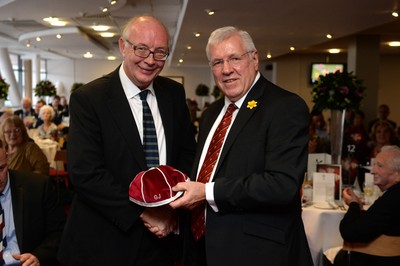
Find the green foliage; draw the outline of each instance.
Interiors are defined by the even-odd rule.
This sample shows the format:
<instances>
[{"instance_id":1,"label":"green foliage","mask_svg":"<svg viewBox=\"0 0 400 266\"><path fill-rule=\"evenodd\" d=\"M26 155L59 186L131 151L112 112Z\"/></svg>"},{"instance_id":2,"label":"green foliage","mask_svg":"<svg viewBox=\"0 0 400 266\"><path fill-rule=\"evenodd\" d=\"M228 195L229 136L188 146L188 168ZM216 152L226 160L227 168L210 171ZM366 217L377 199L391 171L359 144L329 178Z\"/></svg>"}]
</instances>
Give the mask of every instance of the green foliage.
<instances>
[{"instance_id":1,"label":"green foliage","mask_svg":"<svg viewBox=\"0 0 400 266\"><path fill-rule=\"evenodd\" d=\"M56 89L54 85L49 81L47 80L43 80L39 82L34 89L35 96L40 96L38 97L45 96L52 96L56 95Z\"/></svg>"},{"instance_id":2,"label":"green foliage","mask_svg":"<svg viewBox=\"0 0 400 266\"><path fill-rule=\"evenodd\" d=\"M351 72L344 71L344 72L337 71L334 73L330 73L324 76L320 76L318 81L313 85L312 94L312 100L314 104L314 109L321 111L325 109L331 109L342 110L347 109L356 111L360 109L361 103L364 96L363 94L365 89L362 84L361 80L357 79L355 75Z\"/></svg>"}]
</instances>

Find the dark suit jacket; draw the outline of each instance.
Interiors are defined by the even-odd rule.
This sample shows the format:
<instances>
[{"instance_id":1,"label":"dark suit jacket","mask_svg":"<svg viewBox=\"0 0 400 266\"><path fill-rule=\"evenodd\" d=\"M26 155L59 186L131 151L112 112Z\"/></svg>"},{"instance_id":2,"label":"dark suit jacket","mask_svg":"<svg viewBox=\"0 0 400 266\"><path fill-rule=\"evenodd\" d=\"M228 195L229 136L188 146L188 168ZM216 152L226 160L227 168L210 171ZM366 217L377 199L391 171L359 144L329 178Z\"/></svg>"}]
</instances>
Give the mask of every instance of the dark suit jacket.
<instances>
[{"instance_id":1,"label":"dark suit jacket","mask_svg":"<svg viewBox=\"0 0 400 266\"><path fill-rule=\"evenodd\" d=\"M143 208L129 201L128 191L130 183L138 172L146 170L145 156L137 127L119 78L119 68L110 74L85 85L73 92L70 99L70 125L68 147L68 164L71 181L74 186L77 195L72 204L62 241L59 256L65 265L120 265L168 265L171 261L171 255L167 247L175 248L170 241L173 236L160 240L146 229L139 217ZM167 151L167 164L189 174L194 156L195 142L190 123L190 116L186 105L184 89L182 85L167 78L157 77L154 82L154 88L165 132Z\"/></svg>"},{"instance_id":2,"label":"dark suit jacket","mask_svg":"<svg viewBox=\"0 0 400 266\"><path fill-rule=\"evenodd\" d=\"M62 208L57 199L57 195L53 185L49 177L26 172L9 170L10 183L15 229L19 247L21 253L31 253L38 258L42 266L50 265L54 266L59 265L56 259L59 244L65 221L65 216Z\"/></svg>"},{"instance_id":3,"label":"dark suit jacket","mask_svg":"<svg viewBox=\"0 0 400 266\"><path fill-rule=\"evenodd\" d=\"M367 211L361 211L358 203L351 203L348 210L340 224L340 231L343 239L349 242L357 242L366 243L371 241L383 234L391 236L400 236L400 183L390 188L369 207ZM400 258L394 259L392 264L387 258L385 258L358 253L354 256L351 256L352 263L356 263L354 265L400 265Z\"/></svg>"},{"instance_id":4,"label":"dark suit jacket","mask_svg":"<svg viewBox=\"0 0 400 266\"><path fill-rule=\"evenodd\" d=\"M313 265L301 218L301 208L299 192L305 172L307 160L307 127L309 120L307 105L299 97L278 87L261 77L248 94L240 109L224 144L214 177L214 198L220 212L214 212L208 204L207 210L205 242L208 266L225 265L285 265L289 266L304 265ZM201 152L208 133L224 104L223 98L210 106L204 114L200 123L199 138L199 147L196 154L194 165L198 165ZM257 102L257 106L252 109L247 107L248 102L253 100ZM197 167L194 167L191 177L196 177Z\"/></svg>"},{"instance_id":5,"label":"dark suit jacket","mask_svg":"<svg viewBox=\"0 0 400 266\"><path fill-rule=\"evenodd\" d=\"M19 109L15 111L14 114L15 115L19 116L22 119L24 115L24 111L23 109ZM30 114L32 116L37 117L37 116L34 109L32 108L31 107Z\"/></svg>"}]
</instances>

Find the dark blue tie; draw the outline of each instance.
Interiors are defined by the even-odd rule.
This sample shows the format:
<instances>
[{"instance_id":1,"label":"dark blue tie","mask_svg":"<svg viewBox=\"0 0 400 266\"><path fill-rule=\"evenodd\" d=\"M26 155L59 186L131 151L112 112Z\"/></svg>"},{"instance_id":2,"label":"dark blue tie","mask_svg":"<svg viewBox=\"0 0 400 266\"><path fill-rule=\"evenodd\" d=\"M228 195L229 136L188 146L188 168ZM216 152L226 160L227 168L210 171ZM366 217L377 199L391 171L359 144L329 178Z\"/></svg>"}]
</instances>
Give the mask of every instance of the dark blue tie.
<instances>
[{"instance_id":1,"label":"dark blue tie","mask_svg":"<svg viewBox=\"0 0 400 266\"><path fill-rule=\"evenodd\" d=\"M153 118L151 112L150 108L146 100L149 90L145 90L139 93L142 102L143 114L143 145L147 166L148 168L155 167L159 165L159 158L157 138L156 131Z\"/></svg>"}]
</instances>

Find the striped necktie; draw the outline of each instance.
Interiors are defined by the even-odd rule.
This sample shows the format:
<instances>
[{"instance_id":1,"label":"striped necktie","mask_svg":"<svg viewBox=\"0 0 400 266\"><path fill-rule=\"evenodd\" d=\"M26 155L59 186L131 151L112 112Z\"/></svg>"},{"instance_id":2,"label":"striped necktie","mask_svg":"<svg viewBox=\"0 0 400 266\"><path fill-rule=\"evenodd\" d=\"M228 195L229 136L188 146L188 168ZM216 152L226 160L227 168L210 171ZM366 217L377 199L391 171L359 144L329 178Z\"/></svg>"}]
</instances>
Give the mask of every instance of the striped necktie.
<instances>
[{"instance_id":1,"label":"striped necktie","mask_svg":"<svg viewBox=\"0 0 400 266\"><path fill-rule=\"evenodd\" d=\"M231 123L233 111L238 107L235 104L231 103L228 107L222 119L214 133L208 148L207 153L198 176L197 180L198 182L207 183L209 180L219 156L225 137L227 130ZM192 213L191 222L191 227L194 238L196 241L202 237L205 233L205 205L202 204L193 209Z\"/></svg>"},{"instance_id":2,"label":"striped necktie","mask_svg":"<svg viewBox=\"0 0 400 266\"><path fill-rule=\"evenodd\" d=\"M0 263L4 262L3 261L3 250L7 247L6 234L4 211L3 207L2 206L0 202L0 242ZM2 263L1 265L3 265Z\"/></svg>"},{"instance_id":3,"label":"striped necktie","mask_svg":"<svg viewBox=\"0 0 400 266\"><path fill-rule=\"evenodd\" d=\"M153 118L151 112L151 111L146 99L147 99L148 90L144 90L139 93L142 102L143 114L143 147L145 155L146 162L148 168L155 167L159 165L159 158L157 138L156 131Z\"/></svg>"}]
</instances>

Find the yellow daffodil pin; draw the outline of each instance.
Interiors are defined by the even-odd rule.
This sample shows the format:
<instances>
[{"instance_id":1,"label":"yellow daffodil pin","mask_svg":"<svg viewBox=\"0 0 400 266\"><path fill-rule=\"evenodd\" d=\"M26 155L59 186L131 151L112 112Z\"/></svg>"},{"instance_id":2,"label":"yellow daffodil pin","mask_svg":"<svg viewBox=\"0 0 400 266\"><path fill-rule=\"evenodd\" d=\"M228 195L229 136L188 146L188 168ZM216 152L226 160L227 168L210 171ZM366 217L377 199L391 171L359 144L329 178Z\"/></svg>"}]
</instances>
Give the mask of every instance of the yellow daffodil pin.
<instances>
[{"instance_id":1,"label":"yellow daffodil pin","mask_svg":"<svg viewBox=\"0 0 400 266\"><path fill-rule=\"evenodd\" d=\"M247 105L247 108L252 109L256 107L257 107L257 101L251 100L253 101L249 101Z\"/></svg>"}]
</instances>

